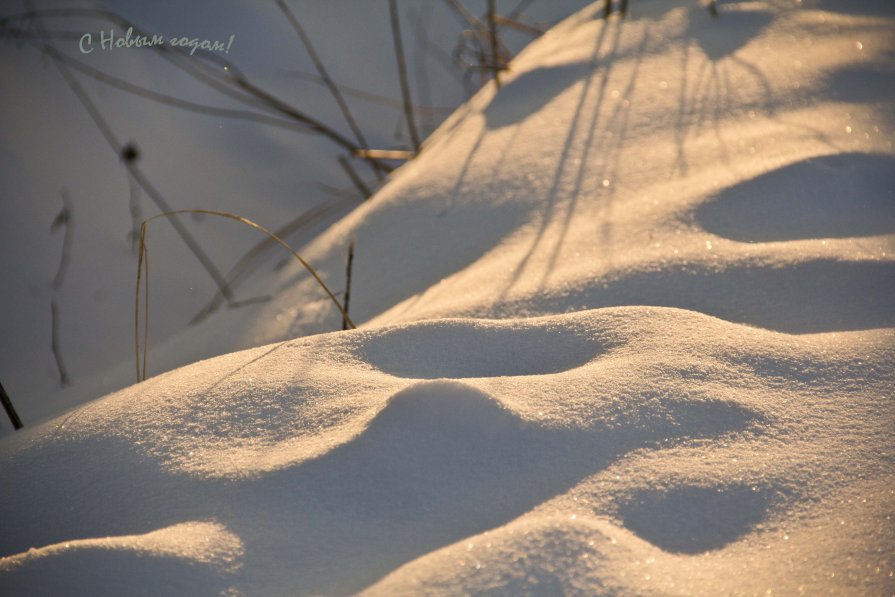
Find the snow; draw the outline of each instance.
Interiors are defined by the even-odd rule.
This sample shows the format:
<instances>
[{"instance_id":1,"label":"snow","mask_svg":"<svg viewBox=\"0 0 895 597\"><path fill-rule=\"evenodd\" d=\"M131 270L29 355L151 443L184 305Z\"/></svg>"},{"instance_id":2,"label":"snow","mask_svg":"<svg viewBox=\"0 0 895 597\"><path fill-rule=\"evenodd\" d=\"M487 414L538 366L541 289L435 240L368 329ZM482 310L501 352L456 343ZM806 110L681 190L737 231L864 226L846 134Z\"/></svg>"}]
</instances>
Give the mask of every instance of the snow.
<instances>
[{"instance_id":1,"label":"snow","mask_svg":"<svg viewBox=\"0 0 895 597\"><path fill-rule=\"evenodd\" d=\"M13 594L135 592L316 595L521 594L537 595L888 594L895 590L892 515L895 504L895 311L892 96L883 84L843 85L891 67L893 11L886 3L869 3L863 13L842 2L727 2L715 21L697 3L638 0L627 19L601 20L599 4L583 9L532 44L514 62L499 92L487 86L440 127L419 157L400 169L380 191L301 249L331 284L341 285L348 239L357 239L351 309L360 329L338 332L339 316L314 282L291 264L267 282L275 298L243 318L228 313L159 343L149 353L150 369L165 372L0 440L0 529L0 591ZM174 368L184 359L215 355L219 339L257 347Z\"/></svg>"},{"instance_id":2,"label":"snow","mask_svg":"<svg viewBox=\"0 0 895 597\"><path fill-rule=\"evenodd\" d=\"M828 586L804 558L872 587L885 580L887 554L871 553L892 531L883 521L892 504L891 459L884 451L891 426L892 342L889 330L797 337L732 324L681 309L622 307L510 322L440 320L309 337L222 357L163 375L94 402L74 414L5 439L4 454L4 505L17 515L4 521L3 552L20 555L33 545L55 545L78 538L130 535L201 521L223 528L214 548L231 554L234 536L244 551L230 582L243 593L346 594L368 587L383 594L432 588L476 592L500 581L507 565L519 586L529 586L531 574L569 590L613 583L627 591L732 592L746 581L722 572L773 549L775 556L750 564L755 580L788 593L798 582L814 592ZM846 521L866 538L845 552L853 561L828 560L845 528L791 549L786 538L817 534L817 525L807 517ZM676 563L688 556L708 562L734 560L695 577ZM640 570L648 557L657 561L654 583L624 581L624 571ZM477 563L496 569L496 577L466 571L444 572ZM149 547L110 538L135 559ZM107 559L84 559L79 568L95 566L98 589ZM466 545L494 544L494 551L468 553ZM216 587L220 571L211 565L203 575ZM528 368L518 363L542 354L551 356ZM38 577L42 560L28 562ZM57 548L45 549L48 567ZM884 566L880 575L862 565ZM419 346L416 358L400 358ZM794 567L793 579L778 571Z\"/></svg>"},{"instance_id":3,"label":"snow","mask_svg":"<svg viewBox=\"0 0 895 597\"><path fill-rule=\"evenodd\" d=\"M239 539L215 523L184 523L141 535L75 540L48 546L3 559L0 568L5 577L5 587L15 593L32 594L61 594L80 587L91 587L91 594L98 595L152 595L165 590L188 591L192 594L214 594L207 572L214 578L215 572L222 581L232 572L233 564L244 554ZM177 570L175 583L169 582L172 570ZM201 573L195 573L190 566L200 567Z\"/></svg>"}]
</instances>

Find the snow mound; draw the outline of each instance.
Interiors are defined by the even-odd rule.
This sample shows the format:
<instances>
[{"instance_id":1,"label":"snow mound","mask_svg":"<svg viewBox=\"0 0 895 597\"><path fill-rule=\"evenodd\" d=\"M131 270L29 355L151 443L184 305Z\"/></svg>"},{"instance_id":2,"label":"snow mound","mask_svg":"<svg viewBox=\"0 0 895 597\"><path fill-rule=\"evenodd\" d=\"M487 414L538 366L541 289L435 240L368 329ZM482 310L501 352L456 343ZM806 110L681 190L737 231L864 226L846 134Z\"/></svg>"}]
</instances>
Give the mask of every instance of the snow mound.
<instances>
[{"instance_id":1,"label":"snow mound","mask_svg":"<svg viewBox=\"0 0 895 597\"><path fill-rule=\"evenodd\" d=\"M168 590L187 591L195 595L214 595L226 587L225 578L238 567L238 562L243 553L241 541L219 524L206 522L180 523L147 534L74 540L50 545L0 559L0 571L3 575L2 587L8 592L36 595L56 595L70 592L74 589L93 595L155 595Z\"/></svg>"},{"instance_id":2,"label":"snow mound","mask_svg":"<svg viewBox=\"0 0 895 597\"><path fill-rule=\"evenodd\" d=\"M141 534L183 523L213 520L240 542L243 552L225 590L253 594L608 594L627 595L892 593L895 500L895 334L891 177L892 107L870 87L860 99L842 99L828 85L843 69L890 60L892 17L828 9L833 2L727 2L715 21L696 2L632 2L630 18L602 20L595 4L549 32L515 60L499 94L487 87L458 112L380 192L302 251L337 289L349 239L357 238L351 309L361 328L337 333L338 317L303 272L285 268L250 328L218 329L212 321L184 335L154 358L166 365L223 332L275 343L174 369L0 442L1 502L16 516L3 519L0 554L95 537Z\"/></svg>"},{"instance_id":3,"label":"snow mound","mask_svg":"<svg viewBox=\"0 0 895 597\"><path fill-rule=\"evenodd\" d=\"M672 553L650 544L627 529L575 509L576 514L528 516L500 528L468 538L408 563L364 591L362 595L481 595L504 594L535 596L562 595L584 596L593 595L634 596L638 595L765 594L770 586L784 594L883 594L889 587L881 577L890 563L882 545L892 537L884 529L895 500L885 482L863 483L857 492L842 493L838 506L828 504L836 515L845 515L853 503L874 504L846 518L854 531L834 542L829 535L843 532L843 519L815 519L798 529L786 524L772 530L778 540L756 546L745 540L722 549L700 553ZM696 501L679 503L683 511L663 512L673 517L655 521L657 528L666 528L669 520L688 537L703 539L718 531L717 527L681 529L688 521L712 521L715 514L729 514L741 522L745 515L718 507L717 503L747 495L744 489L733 488L733 498L725 498L726 491L698 488L684 491L670 491L673 500L692 496ZM797 575L789 565L796 552L803 558ZM843 550L860 557L861 561L842 559ZM760 571L756 575L744 574L743 559L748 559L746 570ZM746 497L744 506L757 503L755 498ZM683 523L674 519L683 515Z\"/></svg>"},{"instance_id":4,"label":"snow mound","mask_svg":"<svg viewBox=\"0 0 895 597\"><path fill-rule=\"evenodd\" d=\"M793 531L802 528L794 516L810 503L826 503L857 479L885 473L889 465L878 439L890 425L893 345L889 331L792 336L741 326L682 309L624 307L513 321L440 320L314 336L221 357L179 369L94 402L73 413L16 435L5 443L0 475L18 482L2 486L0 498L18 516L4 522L0 553L19 554L33 545L54 545L102 535L127 535L213 517L243 548L231 586L253 593L342 594L359 591L427 555L488 533L516 533L519 525L541 525L538 540L553 546L540 558L524 544L531 570L517 581L535 586L606 586L623 561L648 557L664 560L780 541L773 528L784 519ZM535 363L537 355L570 346L565 370L508 370L506 354L469 368L469 347L485 355L497 336L514 331L520 341L507 343L521 363ZM388 373L379 366L404 344L431 345L433 365L420 371L457 374L430 381ZM566 555L610 562L584 574L561 574ZM594 529L541 523L573 515L599 519ZM628 551L609 557L606 537L624 537ZM16 575L3 573L0 585L14 587ZM867 513L857 506L847 521ZM524 550L516 537L507 549ZM189 578L175 592L189 591Z\"/></svg>"},{"instance_id":5,"label":"snow mound","mask_svg":"<svg viewBox=\"0 0 895 597\"><path fill-rule=\"evenodd\" d=\"M583 517L563 518L546 516L512 524L445 548L419 561L406 565L361 594L366 595L403 595L506 594L532 596L543 595L589 595L602 596L625 595L622 583L611 581L611 570L616 561L632 555L637 548L644 549L641 541L604 520ZM509 569L503 562L514 562Z\"/></svg>"}]
</instances>

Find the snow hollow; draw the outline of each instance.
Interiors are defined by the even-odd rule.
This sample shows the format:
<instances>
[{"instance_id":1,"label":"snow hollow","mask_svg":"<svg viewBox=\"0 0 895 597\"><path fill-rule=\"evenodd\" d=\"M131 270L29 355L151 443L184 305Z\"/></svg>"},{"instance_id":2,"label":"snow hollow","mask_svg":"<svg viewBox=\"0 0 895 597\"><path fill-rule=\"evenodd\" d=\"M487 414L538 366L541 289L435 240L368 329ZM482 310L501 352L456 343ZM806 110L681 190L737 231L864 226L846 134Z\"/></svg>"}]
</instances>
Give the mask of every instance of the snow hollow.
<instances>
[{"instance_id":1,"label":"snow hollow","mask_svg":"<svg viewBox=\"0 0 895 597\"><path fill-rule=\"evenodd\" d=\"M305 267L291 259L255 280L253 292L269 298L245 308L224 309L154 344L147 355L149 379L96 399L79 401L0 439L0 594L180 595L891 595L895 589L895 196L895 60L895 5L828 0L720 2L715 16L696 0L631 0L624 16L597 1L557 23L528 46L426 138L418 155L392 172L371 198L344 212L297 248L329 287L345 289L348 246L354 246L349 311L358 328L341 332L342 315ZM121 364L103 370L107 379L133 378L133 356L121 350Z\"/></svg>"}]
</instances>

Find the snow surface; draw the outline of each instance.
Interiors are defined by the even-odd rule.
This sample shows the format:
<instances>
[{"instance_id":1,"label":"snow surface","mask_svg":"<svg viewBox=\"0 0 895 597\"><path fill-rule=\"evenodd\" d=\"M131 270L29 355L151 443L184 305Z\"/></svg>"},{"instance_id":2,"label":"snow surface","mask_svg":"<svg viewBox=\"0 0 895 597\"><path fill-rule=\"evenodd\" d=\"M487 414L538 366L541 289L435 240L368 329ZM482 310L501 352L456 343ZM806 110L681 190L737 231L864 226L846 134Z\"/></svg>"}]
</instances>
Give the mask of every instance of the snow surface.
<instances>
[{"instance_id":1,"label":"snow surface","mask_svg":"<svg viewBox=\"0 0 895 597\"><path fill-rule=\"evenodd\" d=\"M264 345L169 371L0 440L0 530L0 591L13 594L118 593L154 588L178 594L531 594L629 595L808 594L888 595L895 591L895 408L895 263L895 154L892 86L875 78L893 67L895 8L884 2L744 2L723 4L717 21L695 2L634 0L628 19L601 20L597 3L557 26L519 55L499 92L487 87L446 122L380 192L301 250L333 282L342 280L347 242L357 238L351 310L361 329L335 333L339 317L311 280L290 265L271 284L277 296L247 319L220 318L176 336L149 353L152 370L165 370L186 355L213 354L215 339Z\"/></svg>"}]
</instances>

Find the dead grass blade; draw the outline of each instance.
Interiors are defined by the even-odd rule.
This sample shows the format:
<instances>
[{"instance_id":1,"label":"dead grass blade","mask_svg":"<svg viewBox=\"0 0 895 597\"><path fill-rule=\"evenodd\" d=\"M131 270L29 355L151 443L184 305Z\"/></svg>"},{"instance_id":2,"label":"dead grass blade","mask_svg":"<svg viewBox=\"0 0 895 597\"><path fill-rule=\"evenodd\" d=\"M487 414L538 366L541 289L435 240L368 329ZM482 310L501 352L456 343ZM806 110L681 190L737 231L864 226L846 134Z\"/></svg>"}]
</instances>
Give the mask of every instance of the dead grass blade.
<instances>
[{"instance_id":1,"label":"dead grass blade","mask_svg":"<svg viewBox=\"0 0 895 597\"><path fill-rule=\"evenodd\" d=\"M275 231L274 235L284 239L302 229L324 218L356 204L356 198L353 194L348 198L344 198L338 201L322 203L301 214ZM263 257L269 249L276 246L276 242L270 237L266 237L258 243L243 255L227 273L225 279L230 289L235 289L238 284L258 267ZM190 325L198 323L216 311L226 300L219 290L205 307L190 320ZM234 305L231 300L228 305Z\"/></svg>"},{"instance_id":2,"label":"dead grass blade","mask_svg":"<svg viewBox=\"0 0 895 597\"><path fill-rule=\"evenodd\" d=\"M343 318L342 327L343 331L348 329L348 324L347 315L349 308L350 295L352 278L352 274L354 255L355 239L352 238L349 245L347 262L346 267L346 285L344 293L344 309L345 315Z\"/></svg>"},{"instance_id":3,"label":"dead grass blade","mask_svg":"<svg viewBox=\"0 0 895 597\"><path fill-rule=\"evenodd\" d=\"M311 265L296 251L280 237L266 228L248 219L233 213L201 209L186 209L162 213L147 219L141 224L140 243L138 254L138 261L136 291L135 296L135 353L138 382L146 379L147 363L149 307L148 302L148 256L146 242L146 235L148 224L154 220L164 218L169 218L185 214L200 214L216 216L233 220L260 231L291 253L312 276L327 294L340 313L350 329L357 328L345 309ZM140 331L140 296L141 286L145 292L143 348L142 353L142 373L141 370ZM143 283L143 277L147 279L144 287Z\"/></svg>"},{"instance_id":4,"label":"dead grass blade","mask_svg":"<svg viewBox=\"0 0 895 597\"><path fill-rule=\"evenodd\" d=\"M389 5L391 24L401 90L404 107L404 111L409 133L413 144L414 151L418 153L420 149L421 143L414 119L413 107L410 91L400 26L400 18L397 6L397 0L390 0Z\"/></svg>"},{"instance_id":5,"label":"dead grass blade","mask_svg":"<svg viewBox=\"0 0 895 597\"><path fill-rule=\"evenodd\" d=\"M14 407L10 398L3 387L1 382L0 385L0 400L15 430L23 429L23 424Z\"/></svg>"}]
</instances>

